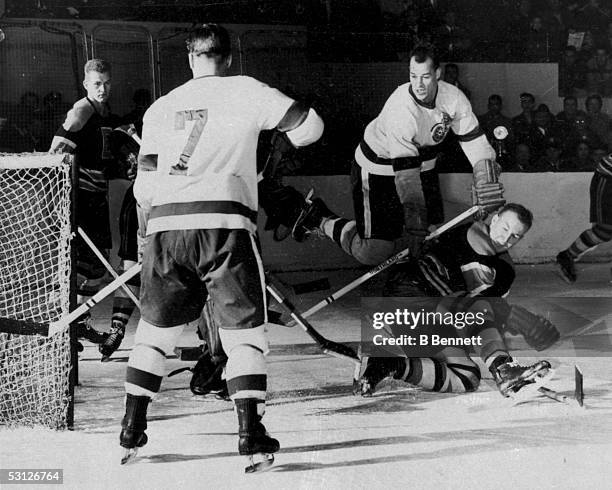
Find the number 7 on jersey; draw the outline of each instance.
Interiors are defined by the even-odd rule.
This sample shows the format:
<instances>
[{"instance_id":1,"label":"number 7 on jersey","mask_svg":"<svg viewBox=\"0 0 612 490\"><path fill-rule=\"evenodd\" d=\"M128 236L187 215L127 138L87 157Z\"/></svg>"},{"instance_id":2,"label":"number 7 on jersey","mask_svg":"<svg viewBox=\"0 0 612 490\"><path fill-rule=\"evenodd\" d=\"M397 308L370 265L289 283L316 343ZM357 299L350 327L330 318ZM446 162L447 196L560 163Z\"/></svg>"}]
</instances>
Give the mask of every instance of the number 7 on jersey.
<instances>
[{"instance_id":1,"label":"number 7 on jersey","mask_svg":"<svg viewBox=\"0 0 612 490\"><path fill-rule=\"evenodd\" d=\"M189 110L179 111L175 113L175 130L185 130L185 121L195 121L185 146L182 151L178 162L171 167L170 171L170 175L186 175L188 170L189 161L200 139L208 119L208 109L200 109L198 110Z\"/></svg>"}]
</instances>

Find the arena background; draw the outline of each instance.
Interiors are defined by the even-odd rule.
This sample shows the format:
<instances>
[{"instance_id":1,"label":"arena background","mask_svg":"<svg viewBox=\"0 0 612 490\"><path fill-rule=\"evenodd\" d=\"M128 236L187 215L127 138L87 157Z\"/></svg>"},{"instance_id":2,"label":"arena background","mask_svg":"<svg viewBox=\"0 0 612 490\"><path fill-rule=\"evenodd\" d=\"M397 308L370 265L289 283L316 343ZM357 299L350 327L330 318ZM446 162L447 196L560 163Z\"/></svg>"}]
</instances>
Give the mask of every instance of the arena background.
<instances>
[{"instance_id":1,"label":"arena background","mask_svg":"<svg viewBox=\"0 0 612 490\"><path fill-rule=\"evenodd\" d=\"M27 92L43 94L53 91L61 93L65 105L82 96L82 64L87 57L96 56L112 60L114 81L111 102L114 113L125 114L131 110L133 93L143 87L158 97L190 78L183 41L190 24L132 22L80 21L1 20L0 27L5 34L4 49L0 50L0 110L18 107L21 95ZM335 118L327 127L332 129L329 140L310 154L302 173L310 175L289 179L299 188L306 190L311 186L337 210L350 215L351 209L347 170L351 155L362 126L379 111L389 93L407 79L407 64L403 62L355 62L318 61L320 40L311 40L305 27L241 25L229 25L235 44L233 73L251 75L296 96L305 97ZM538 226L513 252L519 262L534 263L550 261L558 250L581 231L588 222L588 185L590 173L508 174L503 177L508 199L525 203L534 210ZM472 102L476 114L485 112L488 94L497 93L504 97L506 114L520 113L519 93L529 90L555 113L562 109L562 100L558 95L556 63L458 63L462 80L474 95ZM356 263L343 253L314 240L296 254L295 245L289 241L278 244L262 233L267 262L274 268L324 268L332 266L353 267ZM468 182L463 174L445 174L442 178L447 216L451 216L470 203L464 202ZM352 33L355 42L362 43L383 37L386 46L397 49L397 57L402 58L402 34ZM115 243L118 238L118 210L127 182L113 180L111 190ZM605 260L612 254L612 246L608 244L588 255L588 260ZM611 102L606 98L603 111L609 110ZM334 134L340 127L346 134Z\"/></svg>"}]
</instances>

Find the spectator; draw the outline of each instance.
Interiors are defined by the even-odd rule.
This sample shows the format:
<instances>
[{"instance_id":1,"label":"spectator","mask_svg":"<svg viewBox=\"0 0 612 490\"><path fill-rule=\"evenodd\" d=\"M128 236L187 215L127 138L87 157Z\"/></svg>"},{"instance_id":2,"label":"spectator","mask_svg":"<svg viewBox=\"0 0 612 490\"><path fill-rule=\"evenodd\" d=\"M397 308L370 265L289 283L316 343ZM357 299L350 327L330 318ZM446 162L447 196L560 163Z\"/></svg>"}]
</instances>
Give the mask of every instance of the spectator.
<instances>
[{"instance_id":1,"label":"spectator","mask_svg":"<svg viewBox=\"0 0 612 490\"><path fill-rule=\"evenodd\" d=\"M529 30L526 38L525 55L525 61L537 63L548 62L550 61L550 34L544 27L541 16L534 16L531 21Z\"/></svg>"},{"instance_id":2,"label":"spectator","mask_svg":"<svg viewBox=\"0 0 612 490\"><path fill-rule=\"evenodd\" d=\"M592 168L595 168L596 166L602 159L603 158L607 156L608 152L605 147L596 147L591 151L591 156Z\"/></svg>"},{"instance_id":3,"label":"spectator","mask_svg":"<svg viewBox=\"0 0 612 490\"><path fill-rule=\"evenodd\" d=\"M609 116L602 112L603 101L601 96L597 94L588 96L585 102L585 106L587 110L586 119L586 125L588 129L597 135L601 142L605 144L608 149L612 149L611 130L611 120Z\"/></svg>"},{"instance_id":4,"label":"spectator","mask_svg":"<svg viewBox=\"0 0 612 490\"><path fill-rule=\"evenodd\" d=\"M562 161L561 156L563 150L561 141L553 137L547 139L544 146L544 153L536 162L532 168L533 171L538 172L549 172L566 171L567 165Z\"/></svg>"},{"instance_id":5,"label":"spectator","mask_svg":"<svg viewBox=\"0 0 612 490\"><path fill-rule=\"evenodd\" d=\"M569 127L569 130L566 135L566 148L571 152L573 152L580 142L585 142L592 148L596 147L601 148L606 146L604 144L600 139L595 132L594 132L587 126L586 117L577 116L571 123Z\"/></svg>"},{"instance_id":6,"label":"spectator","mask_svg":"<svg viewBox=\"0 0 612 490\"><path fill-rule=\"evenodd\" d=\"M441 59L448 60L452 60L463 59L467 56L472 45L472 42L468 35L467 31L458 25L456 19L456 14L452 9L445 13L443 23L435 31L434 36L435 44L439 50Z\"/></svg>"},{"instance_id":7,"label":"spectator","mask_svg":"<svg viewBox=\"0 0 612 490\"><path fill-rule=\"evenodd\" d=\"M502 114L502 97L496 93L488 97L488 110L485 114L478 116L479 123L481 128L485 133L489 141L496 151L498 158L500 162L501 156L512 151L514 138L511 119ZM506 139L500 140L495 137L494 130L498 127L506 128L507 134Z\"/></svg>"},{"instance_id":8,"label":"spectator","mask_svg":"<svg viewBox=\"0 0 612 490\"><path fill-rule=\"evenodd\" d=\"M596 38L602 35L607 24L610 20L610 12L601 6L600 0L588 0L587 4L582 7L577 9L576 14L576 25L580 28L591 31Z\"/></svg>"},{"instance_id":9,"label":"spectator","mask_svg":"<svg viewBox=\"0 0 612 490\"><path fill-rule=\"evenodd\" d=\"M570 159L569 166L575 171L581 171L588 172L594 170L594 163L592 159L592 152L590 147L587 142L581 141L583 142L579 142L575 149L575 153Z\"/></svg>"},{"instance_id":10,"label":"spectator","mask_svg":"<svg viewBox=\"0 0 612 490\"><path fill-rule=\"evenodd\" d=\"M512 119L513 131L517 141L521 141L525 140L529 132L529 129L533 122L535 99L535 97L530 93L525 92L520 94L520 102L522 110L522 113Z\"/></svg>"},{"instance_id":11,"label":"spectator","mask_svg":"<svg viewBox=\"0 0 612 490\"><path fill-rule=\"evenodd\" d=\"M544 104L540 104L534 114L534 124L530 126L528 135L525 141L530 147L533 157L536 161L545 154L548 145L553 138L555 143L564 141L564 136L562 128L555 124L553 117L548 107Z\"/></svg>"},{"instance_id":12,"label":"spectator","mask_svg":"<svg viewBox=\"0 0 612 490\"><path fill-rule=\"evenodd\" d=\"M448 83L455 86L461 90L466 96L469 100L471 97L471 93L459 80L459 67L454 63L447 63L444 67L444 75L443 80Z\"/></svg>"},{"instance_id":13,"label":"spectator","mask_svg":"<svg viewBox=\"0 0 612 490\"><path fill-rule=\"evenodd\" d=\"M518 143L515 148L514 155L514 161L512 167L508 169L508 171L515 172L527 172L531 171L532 165L531 153L530 149L528 145L524 143Z\"/></svg>"},{"instance_id":14,"label":"spectator","mask_svg":"<svg viewBox=\"0 0 612 490\"><path fill-rule=\"evenodd\" d=\"M610 60L607 50L603 46L596 49L595 54L587 63L587 86L590 93L598 93L604 96L608 96L612 95L612 60Z\"/></svg>"},{"instance_id":15,"label":"spectator","mask_svg":"<svg viewBox=\"0 0 612 490\"><path fill-rule=\"evenodd\" d=\"M41 113L42 126L40 144L39 146L43 148L49 148L53 138L57 129L64 121L65 115L70 108L69 104L63 101L63 97L61 93L57 91L51 91L43 97Z\"/></svg>"},{"instance_id":16,"label":"spectator","mask_svg":"<svg viewBox=\"0 0 612 490\"><path fill-rule=\"evenodd\" d=\"M516 13L509 23L509 28L506 37L513 41L510 51L510 59L518 61L525 61L525 51L526 41L529 36L533 14L532 10L532 5L530 0L521 0Z\"/></svg>"},{"instance_id":17,"label":"spectator","mask_svg":"<svg viewBox=\"0 0 612 490\"><path fill-rule=\"evenodd\" d=\"M586 115L584 112L578 109L578 102L575 96L565 96L563 103L563 111L559 112L556 117L556 120L565 127L569 126L570 122L575 120L576 116L585 117Z\"/></svg>"},{"instance_id":18,"label":"spectator","mask_svg":"<svg viewBox=\"0 0 612 490\"><path fill-rule=\"evenodd\" d=\"M559 96L580 96L585 93L587 73L587 69L586 65L578 55L577 49L573 46L566 46L559 64Z\"/></svg>"}]
</instances>

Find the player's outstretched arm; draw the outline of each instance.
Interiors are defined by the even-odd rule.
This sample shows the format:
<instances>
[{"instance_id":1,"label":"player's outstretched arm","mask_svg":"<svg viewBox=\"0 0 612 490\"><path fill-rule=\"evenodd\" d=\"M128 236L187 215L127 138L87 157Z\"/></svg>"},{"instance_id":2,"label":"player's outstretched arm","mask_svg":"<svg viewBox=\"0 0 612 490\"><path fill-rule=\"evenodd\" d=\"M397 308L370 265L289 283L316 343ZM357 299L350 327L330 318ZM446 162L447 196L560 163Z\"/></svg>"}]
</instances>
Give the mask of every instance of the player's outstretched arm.
<instances>
[{"instance_id":1,"label":"player's outstretched arm","mask_svg":"<svg viewBox=\"0 0 612 490\"><path fill-rule=\"evenodd\" d=\"M317 141L322 135L324 127L323 121L314 109L301 102L295 101L289 108L277 126L277 130L286 134L291 143L296 147L301 147L309 145Z\"/></svg>"}]
</instances>

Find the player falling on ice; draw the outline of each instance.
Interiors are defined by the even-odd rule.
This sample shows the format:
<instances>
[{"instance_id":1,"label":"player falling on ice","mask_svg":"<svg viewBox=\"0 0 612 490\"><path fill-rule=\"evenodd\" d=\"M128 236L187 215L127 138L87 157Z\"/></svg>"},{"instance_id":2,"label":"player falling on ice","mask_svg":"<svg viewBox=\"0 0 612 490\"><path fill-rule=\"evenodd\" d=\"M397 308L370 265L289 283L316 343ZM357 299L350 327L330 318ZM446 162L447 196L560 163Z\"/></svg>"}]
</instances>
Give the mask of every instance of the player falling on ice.
<instances>
[{"instance_id":1,"label":"player falling on ice","mask_svg":"<svg viewBox=\"0 0 612 490\"><path fill-rule=\"evenodd\" d=\"M382 295L396 297L417 297L432 311L480 315L484 320L481 325L440 326L443 336L468 338L479 335L482 343L474 346L474 351L488 367L501 394L508 396L549 373L550 363L543 360L529 366L523 366L514 361L508 351L503 336L503 330L522 335L535 350L547 349L560 338L559 331L552 323L520 306L508 304L505 299L515 278L514 266L508 250L522 239L532 225L533 217L530 211L518 204L510 203L503 206L486 220L461 225L441 235L433 242L429 242L418 256L407 262L394 265L394 278L388 284ZM370 396L383 378L392 377L431 391L444 392L469 392L477 389L481 380L480 369L463 347L441 347L430 357L388 356L363 359L359 390L363 396ZM432 297L429 302L425 297Z\"/></svg>"},{"instance_id":2,"label":"player falling on ice","mask_svg":"<svg viewBox=\"0 0 612 490\"><path fill-rule=\"evenodd\" d=\"M315 141L322 135L323 123L314 111L255 79L244 76L224 76L232 61L229 33L217 24L206 24L193 30L187 42L189 64L194 78L157 100L145 113L134 193L140 207L148 213L146 243L144 247L141 277L141 314L126 374L126 407L119 441L125 452L122 462L128 462L147 441L147 407L162 385L166 354L172 351L184 327L198 319L208 295L215 302L214 314L222 345L228 357L226 368L227 387L238 417L238 452L250 458L249 473L270 464L280 443L268 434L261 421L264 413L267 382L265 355L267 351L265 278L256 235L256 222L258 205L256 155L257 138L261 130L276 128L285 132L295 146L305 146ZM253 455L264 455L264 460L256 465Z\"/></svg>"}]
</instances>

